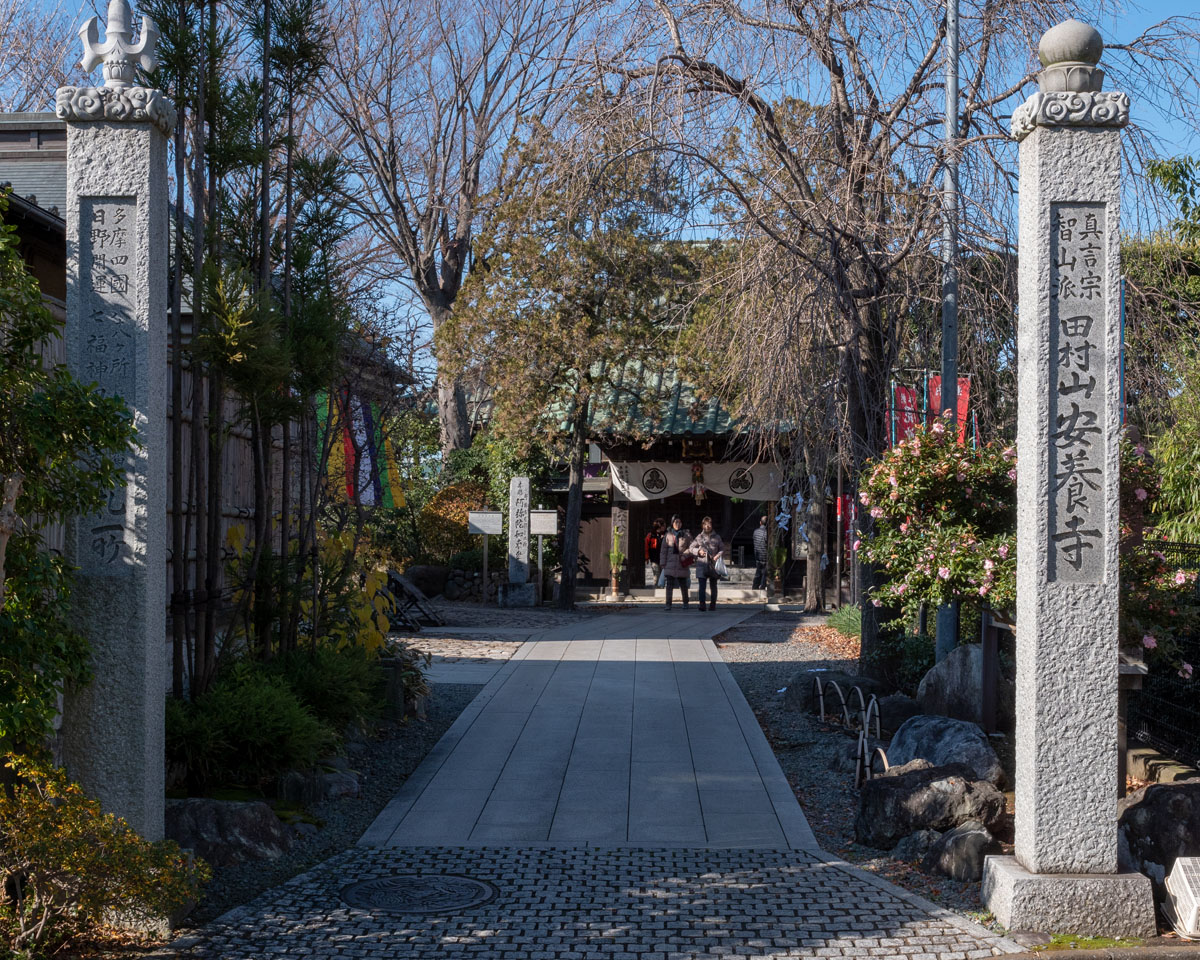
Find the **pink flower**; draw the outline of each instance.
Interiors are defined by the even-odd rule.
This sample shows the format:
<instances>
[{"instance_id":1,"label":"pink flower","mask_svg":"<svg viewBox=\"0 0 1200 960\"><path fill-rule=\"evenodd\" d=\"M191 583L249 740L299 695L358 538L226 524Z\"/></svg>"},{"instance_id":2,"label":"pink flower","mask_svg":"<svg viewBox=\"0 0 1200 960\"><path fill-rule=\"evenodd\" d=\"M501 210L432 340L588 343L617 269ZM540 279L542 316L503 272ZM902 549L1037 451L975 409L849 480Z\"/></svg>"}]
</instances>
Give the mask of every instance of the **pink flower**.
<instances>
[{"instance_id":1,"label":"pink flower","mask_svg":"<svg viewBox=\"0 0 1200 960\"><path fill-rule=\"evenodd\" d=\"M860 493L860 500L863 505L869 505L869 497L868 492L864 491Z\"/></svg>"},{"instance_id":2,"label":"pink flower","mask_svg":"<svg viewBox=\"0 0 1200 960\"><path fill-rule=\"evenodd\" d=\"M1015 468L1013 468L1008 471L1007 475L1010 480L1015 482L1017 478L1017 472Z\"/></svg>"},{"instance_id":3,"label":"pink flower","mask_svg":"<svg viewBox=\"0 0 1200 960\"><path fill-rule=\"evenodd\" d=\"M990 586L985 584L979 588L978 593L980 597L986 597L991 588Z\"/></svg>"},{"instance_id":4,"label":"pink flower","mask_svg":"<svg viewBox=\"0 0 1200 960\"><path fill-rule=\"evenodd\" d=\"M1012 459L1016 456L1015 447L1007 447L1002 453L1004 459Z\"/></svg>"},{"instance_id":5,"label":"pink flower","mask_svg":"<svg viewBox=\"0 0 1200 960\"><path fill-rule=\"evenodd\" d=\"M986 559L985 560L983 565L985 570L990 571L994 568L995 564L990 558Z\"/></svg>"},{"instance_id":6,"label":"pink flower","mask_svg":"<svg viewBox=\"0 0 1200 960\"><path fill-rule=\"evenodd\" d=\"M1188 580L1186 573L1182 570L1177 570L1174 576L1174 581L1176 585L1184 585Z\"/></svg>"},{"instance_id":7,"label":"pink flower","mask_svg":"<svg viewBox=\"0 0 1200 960\"><path fill-rule=\"evenodd\" d=\"M872 604L876 607L880 607L881 606L881 602L882 601L877 598L872 600Z\"/></svg>"},{"instance_id":8,"label":"pink flower","mask_svg":"<svg viewBox=\"0 0 1200 960\"><path fill-rule=\"evenodd\" d=\"M898 490L892 490L889 495L889 499L892 501L895 501L899 499L899 495Z\"/></svg>"},{"instance_id":9,"label":"pink flower","mask_svg":"<svg viewBox=\"0 0 1200 960\"><path fill-rule=\"evenodd\" d=\"M960 483L964 482L966 478L966 474L961 472L956 474L956 481Z\"/></svg>"},{"instance_id":10,"label":"pink flower","mask_svg":"<svg viewBox=\"0 0 1200 960\"><path fill-rule=\"evenodd\" d=\"M941 435L945 433L945 424L939 420L932 425L931 432L936 435Z\"/></svg>"},{"instance_id":11,"label":"pink flower","mask_svg":"<svg viewBox=\"0 0 1200 960\"><path fill-rule=\"evenodd\" d=\"M908 583L900 583L896 590L897 594L902 594L907 591L908 587Z\"/></svg>"},{"instance_id":12,"label":"pink flower","mask_svg":"<svg viewBox=\"0 0 1200 960\"><path fill-rule=\"evenodd\" d=\"M889 476L889 482L891 486L896 487L898 486L898 478L894 473Z\"/></svg>"},{"instance_id":13,"label":"pink flower","mask_svg":"<svg viewBox=\"0 0 1200 960\"><path fill-rule=\"evenodd\" d=\"M860 549L862 544L860 539L856 539L853 543L852 550L857 551Z\"/></svg>"},{"instance_id":14,"label":"pink flower","mask_svg":"<svg viewBox=\"0 0 1200 960\"><path fill-rule=\"evenodd\" d=\"M950 572L949 568L943 566L938 568L938 576L944 580L949 578Z\"/></svg>"},{"instance_id":15,"label":"pink flower","mask_svg":"<svg viewBox=\"0 0 1200 960\"><path fill-rule=\"evenodd\" d=\"M906 533L908 530L908 522L902 522L899 528L902 533Z\"/></svg>"},{"instance_id":16,"label":"pink flower","mask_svg":"<svg viewBox=\"0 0 1200 960\"><path fill-rule=\"evenodd\" d=\"M1146 451L1146 447L1140 443L1135 446L1135 451L1136 455L1140 457L1145 455Z\"/></svg>"},{"instance_id":17,"label":"pink flower","mask_svg":"<svg viewBox=\"0 0 1200 960\"><path fill-rule=\"evenodd\" d=\"M912 447L912 451L914 456L919 455L921 450L921 446L919 440L913 440Z\"/></svg>"},{"instance_id":18,"label":"pink flower","mask_svg":"<svg viewBox=\"0 0 1200 960\"><path fill-rule=\"evenodd\" d=\"M1143 488L1138 487L1134 492L1136 498L1140 501L1144 501L1147 499L1148 495L1147 491Z\"/></svg>"},{"instance_id":19,"label":"pink flower","mask_svg":"<svg viewBox=\"0 0 1200 960\"><path fill-rule=\"evenodd\" d=\"M998 554L1002 559L1007 558L1009 551L1008 545L1001 545L998 549Z\"/></svg>"},{"instance_id":20,"label":"pink flower","mask_svg":"<svg viewBox=\"0 0 1200 960\"><path fill-rule=\"evenodd\" d=\"M1147 649L1155 649L1158 645L1155 637L1149 634L1145 634L1142 640L1143 646Z\"/></svg>"},{"instance_id":21,"label":"pink flower","mask_svg":"<svg viewBox=\"0 0 1200 960\"><path fill-rule=\"evenodd\" d=\"M1152 555L1161 562L1165 562L1166 560L1165 554L1159 551L1152 551Z\"/></svg>"},{"instance_id":22,"label":"pink flower","mask_svg":"<svg viewBox=\"0 0 1200 960\"><path fill-rule=\"evenodd\" d=\"M874 518L878 518L882 516L884 512L881 507L876 506L870 509L870 515Z\"/></svg>"},{"instance_id":23,"label":"pink flower","mask_svg":"<svg viewBox=\"0 0 1200 960\"><path fill-rule=\"evenodd\" d=\"M1179 672L1179 676L1184 679L1191 679L1193 674L1193 668L1191 663L1183 663Z\"/></svg>"}]
</instances>

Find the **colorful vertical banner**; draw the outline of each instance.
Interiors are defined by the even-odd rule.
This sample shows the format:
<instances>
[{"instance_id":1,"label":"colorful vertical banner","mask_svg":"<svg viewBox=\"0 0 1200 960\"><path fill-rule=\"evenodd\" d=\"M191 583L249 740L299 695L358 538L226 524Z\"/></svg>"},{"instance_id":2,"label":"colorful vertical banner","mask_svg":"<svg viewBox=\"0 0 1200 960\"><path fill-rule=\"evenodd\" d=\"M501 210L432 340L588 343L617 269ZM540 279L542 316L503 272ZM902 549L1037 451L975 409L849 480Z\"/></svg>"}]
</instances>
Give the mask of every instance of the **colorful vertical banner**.
<instances>
[{"instance_id":1,"label":"colorful vertical banner","mask_svg":"<svg viewBox=\"0 0 1200 960\"><path fill-rule=\"evenodd\" d=\"M893 385L892 389L891 430L893 445L903 442L913 433L920 421L920 415L916 388Z\"/></svg>"},{"instance_id":2,"label":"colorful vertical banner","mask_svg":"<svg viewBox=\"0 0 1200 960\"><path fill-rule=\"evenodd\" d=\"M969 401L970 377L959 377L958 382L956 412L956 417L958 428L958 443L965 443L969 418ZM940 374L929 378L929 415L931 420L939 414L942 408L941 386L942 380Z\"/></svg>"},{"instance_id":3,"label":"colorful vertical banner","mask_svg":"<svg viewBox=\"0 0 1200 960\"><path fill-rule=\"evenodd\" d=\"M366 506L403 507L405 503L400 477L390 440L384 434L379 404L367 402L344 389L333 395L319 394L317 398L318 440L323 449L327 433L330 434L327 476L330 489L352 503L357 496L359 503Z\"/></svg>"}]
</instances>

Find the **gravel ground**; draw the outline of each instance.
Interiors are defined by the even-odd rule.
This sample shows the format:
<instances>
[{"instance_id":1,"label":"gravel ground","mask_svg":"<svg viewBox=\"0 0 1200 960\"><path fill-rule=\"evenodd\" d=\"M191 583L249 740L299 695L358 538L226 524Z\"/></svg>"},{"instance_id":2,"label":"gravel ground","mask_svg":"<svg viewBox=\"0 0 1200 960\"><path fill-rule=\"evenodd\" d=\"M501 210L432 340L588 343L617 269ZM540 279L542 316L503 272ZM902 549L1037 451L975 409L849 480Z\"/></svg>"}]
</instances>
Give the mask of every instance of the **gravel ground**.
<instances>
[{"instance_id":1,"label":"gravel ground","mask_svg":"<svg viewBox=\"0 0 1200 960\"><path fill-rule=\"evenodd\" d=\"M847 656L847 645L834 631L818 627L822 621L796 613L760 614L716 639L721 653L755 713L823 849L978 922L995 925L980 903L980 883L958 882L942 876L923 874L916 865L892 859L887 853L855 843L853 826L859 802L853 774L830 769L836 757L853 747L857 736L838 724L819 722L814 716L783 708L783 691L802 670L823 667L856 673L857 660Z\"/></svg>"},{"instance_id":2,"label":"gravel ground","mask_svg":"<svg viewBox=\"0 0 1200 960\"><path fill-rule=\"evenodd\" d=\"M434 689L426 720L386 725L374 739L348 743L347 756L360 781L361 792L357 798L326 801L309 811L322 825L314 834L299 836L289 852L275 861L255 861L216 870L201 902L185 923L188 928L198 926L307 870L356 844L359 838L449 726L482 688L472 684L438 684Z\"/></svg>"}]
</instances>

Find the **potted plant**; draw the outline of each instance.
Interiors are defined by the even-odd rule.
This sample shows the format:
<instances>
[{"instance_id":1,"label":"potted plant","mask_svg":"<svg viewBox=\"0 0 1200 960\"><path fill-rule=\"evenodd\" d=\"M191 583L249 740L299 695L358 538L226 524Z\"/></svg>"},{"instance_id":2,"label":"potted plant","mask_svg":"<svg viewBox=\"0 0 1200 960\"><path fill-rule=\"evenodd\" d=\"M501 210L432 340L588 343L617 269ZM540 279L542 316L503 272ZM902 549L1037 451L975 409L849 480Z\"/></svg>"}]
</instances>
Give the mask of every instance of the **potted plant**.
<instances>
[{"instance_id":1,"label":"potted plant","mask_svg":"<svg viewBox=\"0 0 1200 960\"><path fill-rule=\"evenodd\" d=\"M623 565L626 559L626 555L621 548L621 530L614 529L611 549L608 554L611 567L611 594L614 598L620 596L620 585L619 580Z\"/></svg>"}]
</instances>

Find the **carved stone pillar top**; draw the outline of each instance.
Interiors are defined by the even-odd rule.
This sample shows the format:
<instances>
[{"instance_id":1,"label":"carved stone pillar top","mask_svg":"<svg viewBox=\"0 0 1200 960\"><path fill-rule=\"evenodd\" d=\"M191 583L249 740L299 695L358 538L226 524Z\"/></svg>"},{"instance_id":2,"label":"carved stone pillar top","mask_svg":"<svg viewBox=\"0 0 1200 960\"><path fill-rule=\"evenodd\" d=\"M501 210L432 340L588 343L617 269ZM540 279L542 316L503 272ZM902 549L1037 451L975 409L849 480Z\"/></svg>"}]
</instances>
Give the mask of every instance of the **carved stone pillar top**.
<instances>
[{"instance_id":1,"label":"carved stone pillar top","mask_svg":"<svg viewBox=\"0 0 1200 960\"><path fill-rule=\"evenodd\" d=\"M1129 122L1129 98L1123 93L1102 90L1104 72L1097 67L1104 48L1100 33L1090 26L1072 18L1046 31L1039 44L1039 58L1044 68L1038 75L1039 91L1014 110L1011 123L1012 136L1020 142L1038 126L1123 127Z\"/></svg>"}]
</instances>

